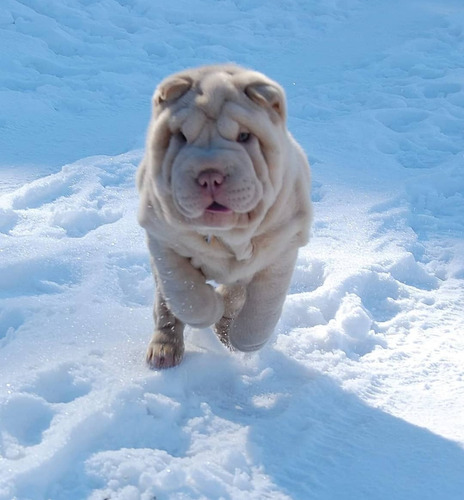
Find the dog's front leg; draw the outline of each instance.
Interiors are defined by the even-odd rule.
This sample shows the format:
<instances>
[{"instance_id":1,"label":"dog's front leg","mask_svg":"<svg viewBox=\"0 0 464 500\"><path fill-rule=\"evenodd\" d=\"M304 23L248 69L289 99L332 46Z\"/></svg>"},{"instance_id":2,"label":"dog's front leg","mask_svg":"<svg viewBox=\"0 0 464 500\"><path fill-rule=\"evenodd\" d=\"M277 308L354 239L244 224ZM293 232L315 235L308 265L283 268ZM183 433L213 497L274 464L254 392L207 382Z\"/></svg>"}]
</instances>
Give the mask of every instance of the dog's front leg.
<instances>
[{"instance_id":1,"label":"dog's front leg","mask_svg":"<svg viewBox=\"0 0 464 500\"><path fill-rule=\"evenodd\" d=\"M154 240L149 239L149 247L153 272L157 278L157 285L166 301L167 306L174 316L184 323L199 328L210 326L218 321L224 313L223 297L215 291L214 287L206 283L206 279L202 272L191 264L190 259L183 257L170 248L165 246Z\"/></svg>"},{"instance_id":2,"label":"dog's front leg","mask_svg":"<svg viewBox=\"0 0 464 500\"><path fill-rule=\"evenodd\" d=\"M184 324L170 311L158 285L157 284L154 308L155 331L146 353L146 360L149 366L157 369L173 367L179 364L183 358L184 348L184 341L183 336ZM154 281L158 282L156 275Z\"/></svg>"},{"instance_id":3,"label":"dog's front leg","mask_svg":"<svg viewBox=\"0 0 464 500\"><path fill-rule=\"evenodd\" d=\"M224 307L223 298L211 285L207 284L204 276L201 271L193 267L189 259L182 257L173 250L154 240L149 239L149 244L153 273L155 277L157 293L154 312L155 320L155 333L148 350L147 360L150 365L156 367L164 367L173 366L181 362L183 351L183 325L187 324L199 328L207 327L217 322L224 315Z\"/></svg>"}]
</instances>

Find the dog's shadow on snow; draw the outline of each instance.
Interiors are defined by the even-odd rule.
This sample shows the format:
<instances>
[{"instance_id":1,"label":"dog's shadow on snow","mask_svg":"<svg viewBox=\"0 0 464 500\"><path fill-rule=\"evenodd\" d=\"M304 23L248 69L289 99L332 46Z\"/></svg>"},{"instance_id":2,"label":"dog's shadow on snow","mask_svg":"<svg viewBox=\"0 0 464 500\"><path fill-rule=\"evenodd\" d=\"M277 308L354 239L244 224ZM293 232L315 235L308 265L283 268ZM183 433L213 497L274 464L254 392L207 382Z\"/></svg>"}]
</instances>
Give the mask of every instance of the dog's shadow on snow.
<instances>
[{"instance_id":1,"label":"dog's shadow on snow","mask_svg":"<svg viewBox=\"0 0 464 500\"><path fill-rule=\"evenodd\" d=\"M194 406L204 401L215 415L249 428L247 450L253 464L261 467L277 486L293 499L304 499L411 500L462 499L464 490L464 451L458 444L366 404L355 395L340 388L334 380L319 372L309 370L270 345L259 353L250 356L221 354L217 352L187 353L184 363L176 369L186 385L184 391L195 396L188 402ZM166 373L167 380L173 373Z\"/></svg>"}]
</instances>

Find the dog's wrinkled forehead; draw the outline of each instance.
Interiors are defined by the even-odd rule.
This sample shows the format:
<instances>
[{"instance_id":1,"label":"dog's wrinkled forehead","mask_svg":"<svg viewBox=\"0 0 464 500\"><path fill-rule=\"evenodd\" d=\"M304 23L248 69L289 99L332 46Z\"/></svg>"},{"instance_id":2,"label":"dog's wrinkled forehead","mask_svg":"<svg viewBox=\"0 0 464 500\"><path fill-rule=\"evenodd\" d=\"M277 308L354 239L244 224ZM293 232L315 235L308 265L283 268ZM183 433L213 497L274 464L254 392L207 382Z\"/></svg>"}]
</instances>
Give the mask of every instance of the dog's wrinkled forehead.
<instances>
[{"instance_id":1,"label":"dog's wrinkled forehead","mask_svg":"<svg viewBox=\"0 0 464 500\"><path fill-rule=\"evenodd\" d=\"M186 127L192 132L193 136L197 136L202 125L205 121L224 122L237 117L237 110L241 109L242 118L248 116L245 126L252 129L257 116L265 117L264 112L272 123L285 123L286 115L285 95L283 90L279 85L262 74L232 65L208 66L191 69L171 76L162 81L156 90L154 97L154 118L160 118L173 131ZM226 107L232 116L227 117L222 112ZM227 105L232 102L233 110Z\"/></svg>"},{"instance_id":2,"label":"dog's wrinkled forehead","mask_svg":"<svg viewBox=\"0 0 464 500\"><path fill-rule=\"evenodd\" d=\"M231 80L231 75L224 72L217 72L219 73L209 74L199 81L194 88L197 94L194 99L195 106L202 110L208 118L217 119L219 116L224 102L231 98L237 91Z\"/></svg>"}]
</instances>

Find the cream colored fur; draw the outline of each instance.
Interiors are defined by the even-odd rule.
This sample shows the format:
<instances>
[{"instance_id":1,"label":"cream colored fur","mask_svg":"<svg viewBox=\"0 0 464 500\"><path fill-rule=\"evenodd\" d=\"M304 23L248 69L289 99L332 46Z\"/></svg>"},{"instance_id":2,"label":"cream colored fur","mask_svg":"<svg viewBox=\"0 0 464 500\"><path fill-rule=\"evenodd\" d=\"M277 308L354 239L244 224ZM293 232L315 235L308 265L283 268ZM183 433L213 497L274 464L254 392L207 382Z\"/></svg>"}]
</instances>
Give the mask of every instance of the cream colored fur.
<instances>
[{"instance_id":1,"label":"cream colored fur","mask_svg":"<svg viewBox=\"0 0 464 500\"><path fill-rule=\"evenodd\" d=\"M161 82L153 97L153 112L147 136L146 152L138 170L137 183L140 194L139 222L145 228L156 282L155 333L148 349L147 360L151 366L160 368L174 366L180 362L184 353L183 332L184 324L202 328L213 325L218 336L227 346L244 351L258 350L269 338L279 318L293 271L298 248L307 243L311 219L310 188L310 171L306 156L286 128L286 105L284 92L278 84L259 73L231 65L201 67L176 74ZM213 281L219 285L216 289L206 281Z\"/></svg>"}]
</instances>

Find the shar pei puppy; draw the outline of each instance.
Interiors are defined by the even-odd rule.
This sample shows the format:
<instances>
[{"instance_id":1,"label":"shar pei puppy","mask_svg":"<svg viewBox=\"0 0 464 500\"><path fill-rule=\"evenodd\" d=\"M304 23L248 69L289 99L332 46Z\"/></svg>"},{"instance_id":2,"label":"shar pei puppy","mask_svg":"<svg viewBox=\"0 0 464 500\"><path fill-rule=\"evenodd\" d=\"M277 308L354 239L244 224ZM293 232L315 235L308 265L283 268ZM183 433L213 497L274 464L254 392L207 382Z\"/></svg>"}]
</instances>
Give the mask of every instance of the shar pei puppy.
<instances>
[{"instance_id":1,"label":"shar pei puppy","mask_svg":"<svg viewBox=\"0 0 464 500\"><path fill-rule=\"evenodd\" d=\"M298 248L307 243L311 219L310 186L310 169L305 154L286 128L286 103L284 91L279 85L262 74L233 65L217 65L187 70L166 78L154 92L152 116L148 131L145 154L137 173L137 184L140 195L139 222L146 231L156 289L154 310L155 332L147 350L147 362L153 368L167 368L180 364L184 352L183 325L201 328L212 326L221 341L233 350L253 351L261 348L270 337L280 316L297 256Z\"/></svg>"}]
</instances>

